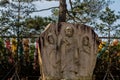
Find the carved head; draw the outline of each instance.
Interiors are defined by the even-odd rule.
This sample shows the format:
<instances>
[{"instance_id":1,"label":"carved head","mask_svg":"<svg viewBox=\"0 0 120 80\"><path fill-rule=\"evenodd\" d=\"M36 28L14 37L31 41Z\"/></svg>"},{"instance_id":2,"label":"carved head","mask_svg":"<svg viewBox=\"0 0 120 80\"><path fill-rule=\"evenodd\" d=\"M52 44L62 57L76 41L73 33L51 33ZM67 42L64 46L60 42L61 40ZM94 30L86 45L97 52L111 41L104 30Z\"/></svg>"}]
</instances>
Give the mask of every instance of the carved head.
<instances>
[{"instance_id":1,"label":"carved head","mask_svg":"<svg viewBox=\"0 0 120 80\"><path fill-rule=\"evenodd\" d=\"M68 37L72 37L74 32L73 28L71 26L67 26L69 27L66 27L65 31L65 35Z\"/></svg>"},{"instance_id":2,"label":"carved head","mask_svg":"<svg viewBox=\"0 0 120 80\"><path fill-rule=\"evenodd\" d=\"M49 44L54 44L54 39L52 34L48 34L48 40Z\"/></svg>"},{"instance_id":3,"label":"carved head","mask_svg":"<svg viewBox=\"0 0 120 80\"><path fill-rule=\"evenodd\" d=\"M82 40L83 45L87 45L85 46L89 45L89 39L86 35L84 38L83 36L83 42Z\"/></svg>"}]
</instances>

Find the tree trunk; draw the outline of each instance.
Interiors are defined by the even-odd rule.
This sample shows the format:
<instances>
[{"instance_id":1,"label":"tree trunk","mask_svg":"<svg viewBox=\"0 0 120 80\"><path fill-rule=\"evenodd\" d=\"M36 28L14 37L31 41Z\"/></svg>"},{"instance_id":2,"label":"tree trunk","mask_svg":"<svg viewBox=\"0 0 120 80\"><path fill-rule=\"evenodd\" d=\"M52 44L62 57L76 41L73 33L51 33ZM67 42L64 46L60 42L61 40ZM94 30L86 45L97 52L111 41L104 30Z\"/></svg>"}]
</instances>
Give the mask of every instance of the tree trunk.
<instances>
[{"instance_id":1,"label":"tree trunk","mask_svg":"<svg viewBox=\"0 0 120 80\"><path fill-rule=\"evenodd\" d=\"M59 21L57 22L66 22L66 9L67 11L66 4L66 0L60 0L59 13Z\"/></svg>"}]
</instances>

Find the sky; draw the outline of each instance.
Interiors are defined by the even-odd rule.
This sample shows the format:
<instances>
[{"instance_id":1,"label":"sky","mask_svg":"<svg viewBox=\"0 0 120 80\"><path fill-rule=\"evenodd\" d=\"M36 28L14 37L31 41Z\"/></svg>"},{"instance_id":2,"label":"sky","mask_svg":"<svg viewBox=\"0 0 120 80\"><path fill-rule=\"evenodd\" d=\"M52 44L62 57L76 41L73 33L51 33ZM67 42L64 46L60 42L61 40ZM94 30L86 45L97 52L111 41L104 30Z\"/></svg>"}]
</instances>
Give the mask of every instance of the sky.
<instances>
[{"instance_id":1,"label":"sky","mask_svg":"<svg viewBox=\"0 0 120 80\"><path fill-rule=\"evenodd\" d=\"M44 9L52 7L59 6L59 2L57 1L38 1L34 2L34 3L38 11L39 10ZM51 10L45 10L47 11L35 12L30 15L35 16L39 16L46 17L51 15Z\"/></svg>"},{"instance_id":2,"label":"sky","mask_svg":"<svg viewBox=\"0 0 120 80\"><path fill-rule=\"evenodd\" d=\"M110 6L111 9L116 11L120 11L120 0L112 0L116 2L114 3Z\"/></svg>"},{"instance_id":3,"label":"sky","mask_svg":"<svg viewBox=\"0 0 120 80\"><path fill-rule=\"evenodd\" d=\"M41 0L43 1L38 1L34 2L38 10L45 9L50 7L59 6L59 1L49 1ZM109 6L111 7L110 8L113 10L115 10L116 14L119 10L120 12L120 0L111 0L115 2ZM40 16L44 17L52 15L51 14L51 10L46 10L48 11L36 12L31 15L33 16L37 15L35 16ZM68 0L67 0L67 2L68 4ZM70 6L68 5L67 5L68 7Z\"/></svg>"},{"instance_id":4,"label":"sky","mask_svg":"<svg viewBox=\"0 0 120 80\"><path fill-rule=\"evenodd\" d=\"M111 6L110 4L110 8L115 11L115 12L117 15L119 11L120 13L120 0L113 0L114 2ZM115 24L120 24L120 20L117 20Z\"/></svg>"}]
</instances>

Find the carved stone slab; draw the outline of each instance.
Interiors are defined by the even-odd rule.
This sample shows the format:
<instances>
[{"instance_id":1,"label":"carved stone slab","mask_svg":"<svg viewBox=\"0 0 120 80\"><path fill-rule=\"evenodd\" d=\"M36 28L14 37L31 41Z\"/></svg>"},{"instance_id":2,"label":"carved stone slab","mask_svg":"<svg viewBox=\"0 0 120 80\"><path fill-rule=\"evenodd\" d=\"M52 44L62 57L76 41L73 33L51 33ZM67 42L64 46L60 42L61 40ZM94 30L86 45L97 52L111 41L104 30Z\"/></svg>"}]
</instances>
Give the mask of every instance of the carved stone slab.
<instances>
[{"instance_id":1,"label":"carved stone slab","mask_svg":"<svg viewBox=\"0 0 120 80\"><path fill-rule=\"evenodd\" d=\"M62 80L60 79L75 80L77 79L82 80L89 80L93 79L91 78L92 76L96 61L97 52L98 46L98 37L94 31L89 27L85 25L79 24L64 23L61 23L57 24L49 24L44 31L40 36L39 42L40 44L40 52L42 63L41 68L42 66L41 74L43 75L44 73L45 80Z\"/></svg>"}]
</instances>

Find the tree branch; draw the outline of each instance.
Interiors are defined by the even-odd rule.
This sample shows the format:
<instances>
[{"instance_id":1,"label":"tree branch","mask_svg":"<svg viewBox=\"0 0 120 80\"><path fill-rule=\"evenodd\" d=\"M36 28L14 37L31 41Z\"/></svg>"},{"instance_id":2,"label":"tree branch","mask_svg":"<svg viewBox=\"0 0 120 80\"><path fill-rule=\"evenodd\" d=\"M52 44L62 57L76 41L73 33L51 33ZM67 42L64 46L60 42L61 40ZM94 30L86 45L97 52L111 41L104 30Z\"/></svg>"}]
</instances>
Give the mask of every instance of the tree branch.
<instances>
[{"instance_id":1,"label":"tree branch","mask_svg":"<svg viewBox=\"0 0 120 80\"><path fill-rule=\"evenodd\" d=\"M56 8L60 8L58 6L56 7L52 7L44 9L32 11L33 12L39 12L48 10Z\"/></svg>"},{"instance_id":2,"label":"tree branch","mask_svg":"<svg viewBox=\"0 0 120 80\"><path fill-rule=\"evenodd\" d=\"M72 1L70 0L69 1L71 9L72 10L73 10L72 3Z\"/></svg>"},{"instance_id":3,"label":"tree branch","mask_svg":"<svg viewBox=\"0 0 120 80\"><path fill-rule=\"evenodd\" d=\"M52 7L44 9L31 11L20 11L21 12L40 12L52 9L56 8L60 8L57 6L56 7ZM18 11L12 10L14 12L18 12Z\"/></svg>"},{"instance_id":4,"label":"tree branch","mask_svg":"<svg viewBox=\"0 0 120 80\"><path fill-rule=\"evenodd\" d=\"M69 12L67 9L67 12L68 16L72 18L74 22L76 22L80 21L82 23L86 23L82 21L83 20L73 15L70 15L70 13L71 13L74 14L71 12Z\"/></svg>"},{"instance_id":5,"label":"tree branch","mask_svg":"<svg viewBox=\"0 0 120 80\"><path fill-rule=\"evenodd\" d=\"M73 16L69 14L68 10L66 11L68 15L68 16L72 18L74 22L78 22L75 20L75 16L74 18Z\"/></svg>"}]
</instances>

